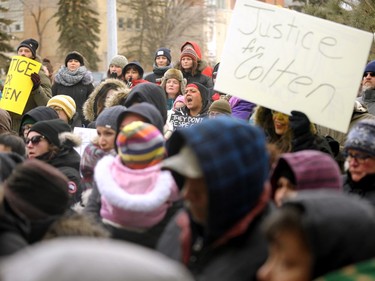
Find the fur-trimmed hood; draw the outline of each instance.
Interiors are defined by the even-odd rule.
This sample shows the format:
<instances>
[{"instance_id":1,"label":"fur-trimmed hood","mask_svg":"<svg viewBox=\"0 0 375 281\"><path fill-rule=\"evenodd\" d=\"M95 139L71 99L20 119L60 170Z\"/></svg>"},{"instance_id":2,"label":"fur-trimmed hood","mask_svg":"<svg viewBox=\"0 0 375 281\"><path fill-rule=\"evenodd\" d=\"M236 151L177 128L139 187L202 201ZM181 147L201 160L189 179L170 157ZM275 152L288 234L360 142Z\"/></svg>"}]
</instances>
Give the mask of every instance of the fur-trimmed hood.
<instances>
[{"instance_id":1,"label":"fur-trimmed hood","mask_svg":"<svg viewBox=\"0 0 375 281\"><path fill-rule=\"evenodd\" d=\"M109 78L104 81L95 88L93 92L89 95L89 97L86 101L83 106L83 114L86 120L90 121L91 122L96 120L98 113L97 115L96 108L96 104L98 101L99 97L103 94L107 95L107 90L104 94L101 90L105 87L109 87L111 83L113 88L117 89L115 94L113 96L117 95L117 92L126 92L128 89L124 82L118 79Z\"/></svg>"},{"instance_id":2,"label":"fur-trimmed hood","mask_svg":"<svg viewBox=\"0 0 375 281\"><path fill-rule=\"evenodd\" d=\"M82 138L77 134L72 133L74 132L64 132L60 134L59 135L59 139L62 146L78 147L79 146L82 144Z\"/></svg>"},{"instance_id":3,"label":"fur-trimmed hood","mask_svg":"<svg viewBox=\"0 0 375 281\"><path fill-rule=\"evenodd\" d=\"M118 91L105 101L105 107L106 108L118 105L124 105L125 102L130 93L131 89L126 86L126 88Z\"/></svg>"}]
</instances>

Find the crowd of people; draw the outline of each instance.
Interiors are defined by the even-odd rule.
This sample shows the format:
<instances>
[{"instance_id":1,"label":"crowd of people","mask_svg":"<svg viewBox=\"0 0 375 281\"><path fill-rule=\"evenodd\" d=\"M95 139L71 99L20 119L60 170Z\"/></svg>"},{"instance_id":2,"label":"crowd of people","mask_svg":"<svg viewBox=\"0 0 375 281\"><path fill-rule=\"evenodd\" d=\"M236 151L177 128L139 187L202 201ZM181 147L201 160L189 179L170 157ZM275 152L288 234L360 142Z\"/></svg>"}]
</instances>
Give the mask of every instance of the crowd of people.
<instances>
[{"instance_id":1,"label":"crowd of people","mask_svg":"<svg viewBox=\"0 0 375 281\"><path fill-rule=\"evenodd\" d=\"M178 62L173 61L170 48L158 47L153 58L153 72L145 77L142 65L136 61L129 62L125 55L116 55L109 64L106 79L94 88L92 75L85 65L85 58L74 49L66 55L63 65L54 74L45 66L37 73L31 74L32 89L23 113L19 114L0 109L0 280L65 280L71 280L80 275L80 280L251 280L270 281L357 280L358 276L375 280L375 184L375 104L371 96L375 89L375 60L365 66L360 92L353 106L353 113L348 133L344 134L312 123L306 114L293 109L290 115L214 90L219 63L211 68L203 58L199 46L194 42L185 42L181 47ZM21 42L17 48L18 55L42 62L37 55L38 42L32 38ZM95 135L80 153L82 140L74 128L97 131Z\"/></svg>"}]
</instances>

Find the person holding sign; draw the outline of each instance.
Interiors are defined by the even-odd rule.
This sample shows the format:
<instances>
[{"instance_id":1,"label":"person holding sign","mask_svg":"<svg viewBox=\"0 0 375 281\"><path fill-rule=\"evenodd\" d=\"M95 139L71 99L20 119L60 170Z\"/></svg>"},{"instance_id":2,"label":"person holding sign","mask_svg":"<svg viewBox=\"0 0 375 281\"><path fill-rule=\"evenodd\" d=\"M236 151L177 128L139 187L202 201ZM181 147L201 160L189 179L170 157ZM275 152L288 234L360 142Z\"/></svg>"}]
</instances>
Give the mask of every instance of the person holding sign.
<instances>
[{"instance_id":1,"label":"person holding sign","mask_svg":"<svg viewBox=\"0 0 375 281\"><path fill-rule=\"evenodd\" d=\"M370 114L375 115L375 104L374 100L375 96L375 59L367 64L364 72L362 81L361 90L362 90L361 95L357 99L360 103L366 106Z\"/></svg>"},{"instance_id":2,"label":"person holding sign","mask_svg":"<svg viewBox=\"0 0 375 281\"><path fill-rule=\"evenodd\" d=\"M332 151L327 140L323 137L317 134L316 131L315 125L310 122L308 118L304 113L297 111L292 111L290 117L286 114L263 107L259 106L256 110L254 120L255 124L264 129L269 144L273 144L280 153L300 151L301 150L310 149L319 150L333 155Z\"/></svg>"},{"instance_id":3,"label":"person holding sign","mask_svg":"<svg viewBox=\"0 0 375 281\"><path fill-rule=\"evenodd\" d=\"M29 77L32 81L33 85L30 95L23 110L22 114L18 114L10 112L13 122L12 127L14 131L18 131L20 126L22 115L34 108L38 106L45 106L50 98L52 97L51 86L50 81L48 77L41 68L38 73L31 73ZM41 62L41 60L36 54L39 44L35 39L30 38L23 41L20 44L17 48L17 52L18 56L22 56L36 61Z\"/></svg>"}]
</instances>

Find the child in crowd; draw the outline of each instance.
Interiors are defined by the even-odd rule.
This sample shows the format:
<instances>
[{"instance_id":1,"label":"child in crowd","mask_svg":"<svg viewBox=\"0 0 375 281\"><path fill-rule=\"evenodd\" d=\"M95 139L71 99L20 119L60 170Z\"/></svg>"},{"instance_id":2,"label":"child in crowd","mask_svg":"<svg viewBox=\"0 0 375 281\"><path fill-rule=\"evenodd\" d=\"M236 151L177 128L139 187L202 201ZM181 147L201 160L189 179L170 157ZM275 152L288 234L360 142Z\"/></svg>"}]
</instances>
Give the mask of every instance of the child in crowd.
<instances>
[{"instance_id":1,"label":"child in crowd","mask_svg":"<svg viewBox=\"0 0 375 281\"><path fill-rule=\"evenodd\" d=\"M168 209L178 198L178 194L177 187L170 172L161 170L161 162L166 155L165 142L162 134L156 127L150 124L139 121L136 121L126 125L119 133L116 141L118 156L108 155L100 160L95 168L94 178L99 191L101 195L101 207L100 214L104 223L112 228L112 235L118 229L125 229L121 238L127 240L126 235L126 231L141 233L159 224L165 217ZM145 238L138 234L140 240ZM136 242L142 244L141 240ZM153 238L157 240L158 236Z\"/></svg>"},{"instance_id":2,"label":"child in crowd","mask_svg":"<svg viewBox=\"0 0 375 281\"><path fill-rule=\"evenodd\" d=\"M147 82L149 81L143 79L144 70L143 69L139 62L134 61L129 63L124 67L122 71L122 76L124 77L124 81L130 89L139 84Z\"/></svg>"}]
</instances>

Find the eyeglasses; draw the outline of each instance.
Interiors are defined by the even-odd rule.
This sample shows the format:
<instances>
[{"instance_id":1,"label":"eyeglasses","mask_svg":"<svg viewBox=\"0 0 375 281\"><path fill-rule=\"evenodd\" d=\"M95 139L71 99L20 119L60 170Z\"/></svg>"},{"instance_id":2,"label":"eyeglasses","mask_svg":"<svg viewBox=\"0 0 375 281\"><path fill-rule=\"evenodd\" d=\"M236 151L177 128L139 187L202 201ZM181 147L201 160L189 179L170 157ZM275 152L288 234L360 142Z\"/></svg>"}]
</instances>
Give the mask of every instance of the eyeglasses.
<instances>
[{"instance_id":1,"label":"eyeglasses","mask_svg":"<svg viewBox=\"0 0 375 281\"><path fill-rule=\"evenodd\" d=\"M34 136L30 138L26 138L25 141L26 144L29 144L30 140L32 144L35 145L39 144L42 139L45 139L45 137L41 135L36 135L38 136Z\"/></svg>"},{"instance_id":2,"label":"eyeglasses","mask_svg":"<svg viewBox=\"0 0 375 281\"><path fill-rule=\"evenodd\" d=\"M364 78L368 76L369 74L371 77L375 77L375 72L365 72L363 76Z\"/></svg>"},{"instance_id":3,"label":"eyeglasses","mask_svg":"<svg viewBox=\"0 0 375 281\"><path fill-rule=\"evenodd\" d=\"M371 156L364 154L355 154L347 152L344 155L347 160L349 161L353 159L354 159L360 164L365 163L367 159L371 158Z\"/></svg>"}]
</instances>

